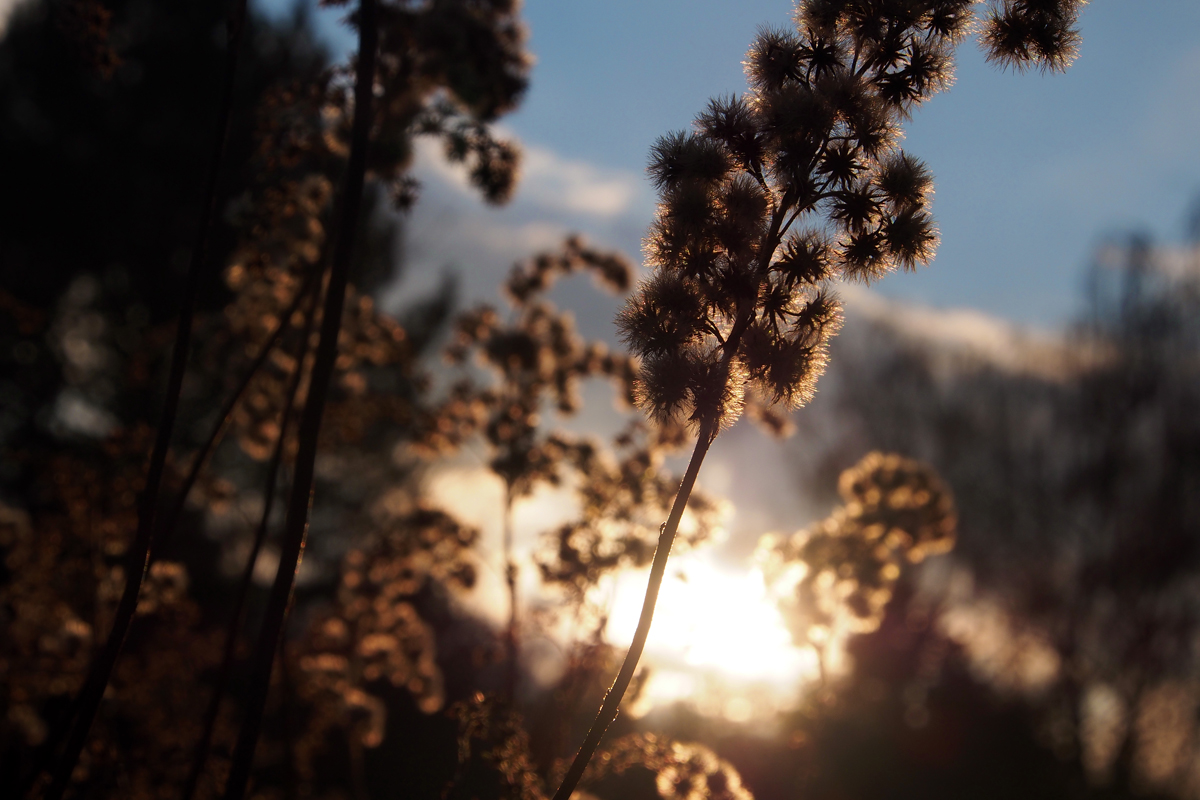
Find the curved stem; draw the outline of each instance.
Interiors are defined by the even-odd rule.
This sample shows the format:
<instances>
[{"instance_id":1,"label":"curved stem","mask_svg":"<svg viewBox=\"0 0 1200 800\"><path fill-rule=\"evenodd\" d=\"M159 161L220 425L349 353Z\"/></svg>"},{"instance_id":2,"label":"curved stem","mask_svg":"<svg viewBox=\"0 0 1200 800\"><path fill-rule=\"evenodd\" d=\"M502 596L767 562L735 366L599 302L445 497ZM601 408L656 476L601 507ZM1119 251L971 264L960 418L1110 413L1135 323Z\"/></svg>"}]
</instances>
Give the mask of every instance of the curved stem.
<instances>
[{"instance_id":1,"label":"curved stem","mask_svg":"<svg viewBox=\"0 0 1200 800\"><path fill-rule=\"evenodd\" d=\"M279 645L305 543L314 478L316 453L323 414L338 351L338 340L363 194L371 118L378 32L376 0L361 0L358 16L359 44L355 83L355 107L349 155L320 334L308 393L298 433L299 442L278 567L255 652L247 695L246 714L236 745L225 795L226 800L240 800L245 796L261 726L276 652Z\"/></svg>"},{"instance_id":2,"label":"curved stem","mask_svg":"<svg viewBox=\"0 0 1200 800\"><path fill-rule=\"evenodd\" d=\"M183 800L192 800L206 762L221 702L226 692L236 652L237 635L252 582L254 568L266 537L285 446L287 431L295 403L309 350L309 338L315 316L316 296L307 314L303 337L298 354L296 368L287 391L287 400L281 416L280 431L267 471L268 480L264 496L264 505L256 531L254 541L238 585L238 593L228 622L219 672L205 716L201 736L197 744L192 764L182 795Z\"/></svg>"},{"instance_id":3,"label":"curved stem","mask_svg":"<svg viewBox=\"0 0 1200 800\"><path fill-rule=\"evenodd\" d=\"M605 732L617 715L620 703L633 677L648 637L659 592L662 584L671 547L704 458L717 432L716 420L702 423L694 450L666 522L662 528L652 563L645 599L634 636L616 679L605 698L599 711L553 800L569 800Z\"/></svg>"},{"instance_id":4,"label":"curved stem","mask_svg":"<svg viewBox=\"0 0 1200 800\"><path fill-rule=\"evenodd\" d=\"M55 769L52 782L45 796L49 800L60 800L65 792L99 708L100 703L120 655L136 611L138 597L150 560L154 542L155 518L166 460L176 420L190 345L195 305L217 203L217 190L229 131L237 64L246 14L246 0L237 0L229 19L229 36L226 72L218 114L217 135L208 170L201 216L183 291L182 306L172 353L165 401L148 467L146 484L138 505L138 521L134 540L127 553L125 570L126 582L105 646L90 668L88 676L59 731L70 729L66 747ZM46 751L52 755L56 742L50 742Z\"/></svg>"}]
</instances>

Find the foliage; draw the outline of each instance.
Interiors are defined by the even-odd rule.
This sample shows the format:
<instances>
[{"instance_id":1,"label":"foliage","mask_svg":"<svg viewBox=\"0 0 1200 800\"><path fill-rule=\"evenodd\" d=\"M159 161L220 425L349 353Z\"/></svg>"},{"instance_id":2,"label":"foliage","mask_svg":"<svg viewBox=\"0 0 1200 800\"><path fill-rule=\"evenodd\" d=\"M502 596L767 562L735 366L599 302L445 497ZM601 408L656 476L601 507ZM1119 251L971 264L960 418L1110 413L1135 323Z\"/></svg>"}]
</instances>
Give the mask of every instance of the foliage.
<instances>
[{"instance_id":1,"label":"foliage","mask_svg":"<svg viewBox=\"0 0 1200 800\"><path fill-rule=\"evenodd\" d=\"M824 652L831 643L842 644L848 634L869 632L878 628L905 564L918 564L930 555L948 552L953 546L957 521L951 496L936 474L927 466L903 457L873 452L840 476L839 489L845 504L826 519L790 537L766 536L759 542L759 558L764 564L764 577L781 595L781 601L798 645L810 644L818 651L824 669Z\"/></svg>"}]
</instances>

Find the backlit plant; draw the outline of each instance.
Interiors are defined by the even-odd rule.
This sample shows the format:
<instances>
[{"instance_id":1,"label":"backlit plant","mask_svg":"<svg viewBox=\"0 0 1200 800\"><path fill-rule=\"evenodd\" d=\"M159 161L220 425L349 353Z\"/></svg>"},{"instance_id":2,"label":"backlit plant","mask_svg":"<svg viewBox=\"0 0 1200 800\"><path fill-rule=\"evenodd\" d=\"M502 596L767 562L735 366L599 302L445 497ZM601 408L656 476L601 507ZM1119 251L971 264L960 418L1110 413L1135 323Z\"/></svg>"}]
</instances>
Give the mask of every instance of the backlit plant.
<instances>
[{"instance_id":1,"label":"backlit plant","mask_svg":"<svg viewBox=\"0 0 1200 800\"><path fill-rule=\"evenodd\" d=\"M812 397L842 312L828 285L835 280L870 282L896 269L911 270L932 260L939 237L929 207L933 179L927 167L898 147L903 123L919 105L952 83L955 48L976 24L972 0L813 0L798 4L792 29L761 29L744 61L750 90L741 97L715 98L697 117L692 131L665 135L652 147L649 172L661 200L645 244L649 273L617 320L626 343L642 360L637 399L657 419L687 419L697 432L697 443L672 511L662 530L639 625L626 659L555 799L568 799L617 709L644 647L670 548L704 456L718 432L738 418L750 392L769 406L799 407ZM979 40L993 63L1060 71L1073 60L1078 37L1074 27L1082 2L1067 0L1005 0L988 5Z\"/></svg>"}]
</instances>

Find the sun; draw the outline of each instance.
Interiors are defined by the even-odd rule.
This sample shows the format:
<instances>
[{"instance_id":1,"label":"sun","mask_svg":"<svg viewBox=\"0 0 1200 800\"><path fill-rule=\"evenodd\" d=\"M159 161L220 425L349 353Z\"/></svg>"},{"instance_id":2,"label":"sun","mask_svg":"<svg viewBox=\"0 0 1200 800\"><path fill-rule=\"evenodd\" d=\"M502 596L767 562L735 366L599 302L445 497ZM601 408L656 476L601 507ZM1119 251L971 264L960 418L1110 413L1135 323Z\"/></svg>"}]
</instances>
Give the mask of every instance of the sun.
<instances>
[{"instance_id":1,"label":"sun","mask_svg":"<svg viewBox=\"0 0 1200 800\"><path fill-rule=\"evenodd\" d=\"M652 677L639 705L642 709L682 700L701 706L718 706L714 710L728 717L747 717L764 703L776 708L789 702L820 673L813 650L795 645L776 604L769 596L758 568L733 569L717 563L712 554L704 551L673 556L658 602L643 662L652 669ZM631 641L641 609L648 570L627 571L616 577L607 635L612 644L623 647Z\"/></svg>"}]
</instances>

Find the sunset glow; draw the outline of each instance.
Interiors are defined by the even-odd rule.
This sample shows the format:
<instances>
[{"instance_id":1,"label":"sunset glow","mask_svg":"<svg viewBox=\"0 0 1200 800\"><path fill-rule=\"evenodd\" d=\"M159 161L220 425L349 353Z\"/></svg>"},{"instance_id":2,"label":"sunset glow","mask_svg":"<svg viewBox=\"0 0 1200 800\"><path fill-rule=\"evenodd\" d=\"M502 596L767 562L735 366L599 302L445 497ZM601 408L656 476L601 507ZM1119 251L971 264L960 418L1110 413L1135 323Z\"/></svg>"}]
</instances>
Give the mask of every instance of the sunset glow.
<instances>
[{"instance_id":1,"label":"sunset glow","mask_svg":"<svg viewBox=\"0 0 1200 800\"><path fill-rule=\"evenodd\" d=\"M796 647L773 600L767 594L759 570L743 567L741 571L715 563L709 553L679 555L673 564L661 592L644 660L654 672L638 709L683 700L702 706L720 703L719 712L734 719L762 705L786 705L796 697L797 687L814 679L819 672L813 650ZM617 578L608 634L614 645L625 646L633 636L645 591L647 570L627 571Z\"/></svg>"}]
</instances>

